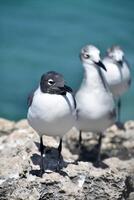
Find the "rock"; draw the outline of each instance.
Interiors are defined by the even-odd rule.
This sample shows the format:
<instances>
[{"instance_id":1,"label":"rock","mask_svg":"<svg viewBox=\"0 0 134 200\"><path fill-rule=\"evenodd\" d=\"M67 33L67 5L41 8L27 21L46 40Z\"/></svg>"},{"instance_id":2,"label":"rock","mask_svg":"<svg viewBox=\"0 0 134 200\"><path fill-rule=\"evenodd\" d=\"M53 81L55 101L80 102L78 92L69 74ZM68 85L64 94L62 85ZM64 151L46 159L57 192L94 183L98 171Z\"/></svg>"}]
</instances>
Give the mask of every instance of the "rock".
<instances>
[{"instance_id":1,"label":"rock","mask_svg":"<svg viewBox=\"0 0 134 200\"><path fill-rule=\"evenodd\" d=\"M83 138L81 152L78 146L78 132L74 127L70 132L66 134L63 140L62 160L60 164L60 171L58 165L58 154L57 149L59 141L59 138L54 138L46 136L43 136L43 141L45 148L44 166L46 171L42 177L40 177L40 163L39 140L38 134L31 128L29 126L26 120L22 120L16 123L4 120L0 125L0 131L7 130L4 135L3 131L0 140L0 200L69 200L67 199L74 200L95 200L130 200L134 199L134 132L134 128L127 126L126 131L121 131L115 128L108 129L103 140L102 153L103 163L102 168L98 168L94 167L93 162L95 161L96 153L94 146L96 143L97 136L92 133L83 133ZM12 126L8 126L11 122Z\"/></svg>"},{"instance_id":2,"label":"rock","mask_svg":"<svg viewBox=\"0 0 134 200\"><path fill-rule=\"evenodd\" d=\"M134 129L134 121L130 120L125 123L125 128L128 129Z\"/></svg>"},{"instance_id":3,"label":"rock","mask_svg":"<svg viewBox=\"0 0 134 200\"><path fill-rule=\"evenodd\" d=\"M23 119L21 120L17 122L16 121L15 128L18 129L29 129L31 127L28 125L28 121L25 119Z\"/></svg>"},{"instance_id":4,"label":"rock","mask_svg":"<svg viewBox=\"0 0 134 200\"><path fill-rule=\"evenodd\" d=\"M1 118L0 119L0 136L3 135L11 133L14 129L15 122L11 121Z\"/></svg>"},{"instance_id":5,"label":"rock","mask_svg":"<svg viewBox=\"0 0 134 200\"><path fill-rule=\"evenodd\" d=\"M132 192L129 197L128 200L134 200L134 192Z\"/></svg>"}]
</instances>

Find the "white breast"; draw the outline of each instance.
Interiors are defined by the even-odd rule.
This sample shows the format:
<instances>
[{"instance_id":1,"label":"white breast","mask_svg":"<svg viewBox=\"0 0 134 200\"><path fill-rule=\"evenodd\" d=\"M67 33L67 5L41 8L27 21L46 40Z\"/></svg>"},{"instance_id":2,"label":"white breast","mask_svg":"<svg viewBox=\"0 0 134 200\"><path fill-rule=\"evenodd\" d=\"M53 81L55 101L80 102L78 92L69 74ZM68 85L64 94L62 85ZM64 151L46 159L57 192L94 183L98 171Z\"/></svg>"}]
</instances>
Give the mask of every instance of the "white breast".
<instances>
[{"instance_id":1,"label":"white breast","mask_svg":"<svg viewBox=\"0 0 134 200\"><path fill-rule=\"evenodd\" d=\"M112 94L104 88L104 86L101 81L97 70L93 69L89 66L91 68L86 71L86 75L83 80L84 80L80 88L76 94L77 110L78 118L76 122L76 126L79 130L86 131L98 132L102 132L107 128L114 123L115 119L115 114L113 117L112 114L113 110L114 112L115 106L114 100Z\"/></svg>"},{"instance_id":2,"label":"white breast","mask_svg":"<svg viewBox=\"0 0 134 200\"><path fill-rule=\"evenodd\" d=\"M33 101L28 111L28 115L27 116L29 124L39 133L37 134L44 134L52 136L63 136L66 132L70 130L74 124L75 116L75 112L73 99L71 94L69 93L65 96L54 94L42 93L39 88L35 93L34 96Z\"/></svg>"},{"instance_id":3,"label":"white breast","mask_svg":"<svg viewBox=\"0 0 134 200\"><path fill-rule=\"evenodd\" d=\"M91 93L89 92L91 91L86 92L81 90L76 94L76 98L78 113L78 119L76 125L79 129L79 130L88 131L98 132L102 132L111 125L112 125L115 120L115 116L111 116L113 111L114 111L115 105L113 98L111 94L106 95L108 94L102 92L98 90L97 92L97 90Z\"/></svg>"}]
</instances>

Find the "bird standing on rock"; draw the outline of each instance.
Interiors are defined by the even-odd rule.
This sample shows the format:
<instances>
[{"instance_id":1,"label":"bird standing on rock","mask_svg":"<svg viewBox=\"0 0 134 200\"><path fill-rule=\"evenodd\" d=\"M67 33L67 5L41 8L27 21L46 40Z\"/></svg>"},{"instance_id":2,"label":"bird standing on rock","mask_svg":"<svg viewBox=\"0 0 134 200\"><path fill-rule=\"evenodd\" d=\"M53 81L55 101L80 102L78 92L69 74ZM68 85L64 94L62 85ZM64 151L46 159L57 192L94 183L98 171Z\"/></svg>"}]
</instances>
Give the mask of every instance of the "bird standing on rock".
<instances>
[{"instance_id":1,"label":"bird standing on rock","mask_svg":"<svg viewBox=\"0 0 134 200\"><path fill-rule=\"evenodd\" d=\"M27 117L29 123L32 128L39 134L40 138L40 142L41 162L41 176L44 172L43 155L44 154L43 141L42 137L44 134L50 136L59 136L60 138L60 142L58 148L59 155L59 159L58 166L61 158L62 143L62 139L63 135L71 129L74 124L75 120L75 111L76 105L75 100L72 94L72 89L66 85L65 84L64 79L62 75L56 72L52 71L51 71L44 74L42 75L39 86L35 92L30 96L29 101L29 107Z\"/></svg>"},{"instance_id":2,"label":"bird standing on rock","mask_svg":"<svg viewBox=\"0 0 134 200\"><path fill-rule=\"evenodd\" d=\"M103 71L102 72L109 85L111 91L113 95L117 100L118 110L118 114L117 116L118 118L116 123L119 128L124 128L123 123L122 125L120 117L121 105L121 99L120 97L127 91L131 84L131 77L130 68L127 62L124 57L124 53L122 49L118 46L117 45L113 46L107 50L107 55L103 60L103 62L107 70L107 72Z\"/></svg>"},{"instance_id":3,"label":"bird standing on rock","mask_svg":"<svg viewBox=\"0 0 134 200\"><path fill-rule=\"evenodd\" d=\"M99 133L99 138L97 147L98 147L97 163L97 167L101 165L101 159L100 155L102 136L103 132L115 122L116 113L115 112L115 105L113 97L104 78L100 68L101 68L105 71L106 69L100 58L100 52L95 46L91 45L88 45L81 49L80 58L81 59L84 69L84 77L81 85L75 96L77 105L77 117L76 126L80 132L79 137L79 141L81 144L81 135L82 131L87 132L92 131L90 132Z\"/></svg>"}]
</instances>

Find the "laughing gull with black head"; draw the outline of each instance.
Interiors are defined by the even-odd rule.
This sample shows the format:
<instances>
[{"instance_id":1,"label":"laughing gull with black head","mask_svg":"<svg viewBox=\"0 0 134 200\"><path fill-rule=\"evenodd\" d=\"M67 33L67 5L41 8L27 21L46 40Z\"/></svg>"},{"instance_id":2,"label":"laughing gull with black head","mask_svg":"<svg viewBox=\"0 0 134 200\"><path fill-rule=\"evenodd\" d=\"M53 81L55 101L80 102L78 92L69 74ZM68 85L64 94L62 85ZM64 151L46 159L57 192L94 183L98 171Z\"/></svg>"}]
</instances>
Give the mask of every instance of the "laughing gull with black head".
<instances>
[{"instance_id":1,"label":"laughing gull with black head","mask_svg":"<svg viewBox=\"0 0 134 200\"><path fill-rule=\"evenodd\" d=\"M44 74L42 75L39 86L37 89L29 99L29 107L27 117L29 123L32 128L39 134L40 138L40 150L42 159L41 162L41 175L44 173L43 158L44 151L43 146L43 141L42 137L44 134L50 136L59 136L60 138L60 142L58 148L59 155L59 159L58 166L60 161L61 156L62 144L62 139L63 135L71 129L75 122L75 111L76 105L75 100L72 94L72 90L69 86L65 85L64 79L62 75L56 72L52 71L51 71Z\"/></svg>"},{"instance_id":2,"label":"laughing gull with black head","mask_svg":"<svg viewBox=\"0 0 134 200\"><path fill-rule=\"evenodd\" d=\"M99 167L101 163L101 159L100 155L102 136L103 132L115 122L116 113L115 112L115 105L113 97L111 93L100 69L106 70L106 69L100 58L100 52L95 46L91 45L86 45L88 46L83 47L80 53L80 58L82 62L84 69L84 77L81 85L75 96L77 105L77 117L76 126L80 132L79 137L79 141L81 144L81 134L84 130L84 132L88 132L90 131L95 133L99 133L99 138L97 147L98 147L97 163Z\"/></svg>"},{"instance_id":3,"label":"laughing gull with black head","mask_svg":"<svg viewBox=\"0 0 134 200\"><path fill-rule=\"evenodd\" d=\"M121 101L121 99L120 97L127 91L131 84L131 77L130 68L125 58L124 57L124 53L120 46L114 45L116 46L113 46L107 50L107 54L105 58L104 57L103 62L107 70L107 72L103 71L102 72L109 85L110 89L117 101L118 109L118 114L117 125L119 128L123 128L124 127L120 120Z\"/></svg>"}]
</instances>

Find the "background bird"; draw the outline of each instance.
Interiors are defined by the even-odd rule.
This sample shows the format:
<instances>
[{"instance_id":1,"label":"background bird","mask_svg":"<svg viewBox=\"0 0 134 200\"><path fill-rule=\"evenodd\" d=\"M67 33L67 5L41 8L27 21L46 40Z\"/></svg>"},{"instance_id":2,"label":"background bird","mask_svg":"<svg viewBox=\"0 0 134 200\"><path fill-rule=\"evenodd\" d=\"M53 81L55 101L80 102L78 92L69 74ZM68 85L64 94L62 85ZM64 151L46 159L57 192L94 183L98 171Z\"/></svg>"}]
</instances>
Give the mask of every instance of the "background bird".
<instances>
[{"instance_id":1,"label":"background bird","mask_svg":"<svg viewBox=\"0 0 134 200\"><path fill-rule=\"evenodd\" d=\"M79 89L76 94L77 112L77 117L76 126L80 132L79 137L79 141L81 144L81 133L82 131L87 132L92 131L90 132L99 133L98 148L97 164L99 165L101 164L100 153L102 137L102 133L110 126L114 123L116 114L115 111L115 105L113 97L111 93L100 69L101 68L103 68L103 70L107 70L106 69L100 58L100 52L95 46L91 45L86 45L88 46L83 47L80 53L80 57L84 68L84 75L83 80Z\"/></svg>"},{"instance_id":2,"label":"background bird","mask_svg":"<svg viewBox=\"0 0 134 200\"><path fill-rule=\"evenodd\" d=\"M131 77L130 68L124 56L124 53L120 46L113 46L107 50L107 54L105 58L104 57L103 62L107 70L107 72L103 71L102 72L109 85L111 91L116 99L117 103L118 111L117 126L120 128L124 128L123 123L122 125L120 117L121 107L121 96L127 91L131 84Z\"/></svg>"},{"instance_id":3,"label":"background bird","mask_svg":"<svg viewBox=\"0 0 134 200\"><path fill-rule=\"evenodd\" d=\"M65 84L64 79L62 75L56 72L52 71L51 71L44 74L42 75L39 86L31 96L30 94L29 101L29 107L27 117L29 123L32 128L39 134L40 138L40 142L41 162L41 176L44 172L43 158L44 150L43 145L43 141L42 137L44 134L50 136L59 136L60 138L60 142L58 148L59 155L59 159L58 166L59 164L61 155L62 145L62 138L65 133L71 129L74 124L75 118L75 110L76 104L74 98L72 94L72 89L66 85Z\"/></svg>"}]
</instances>

